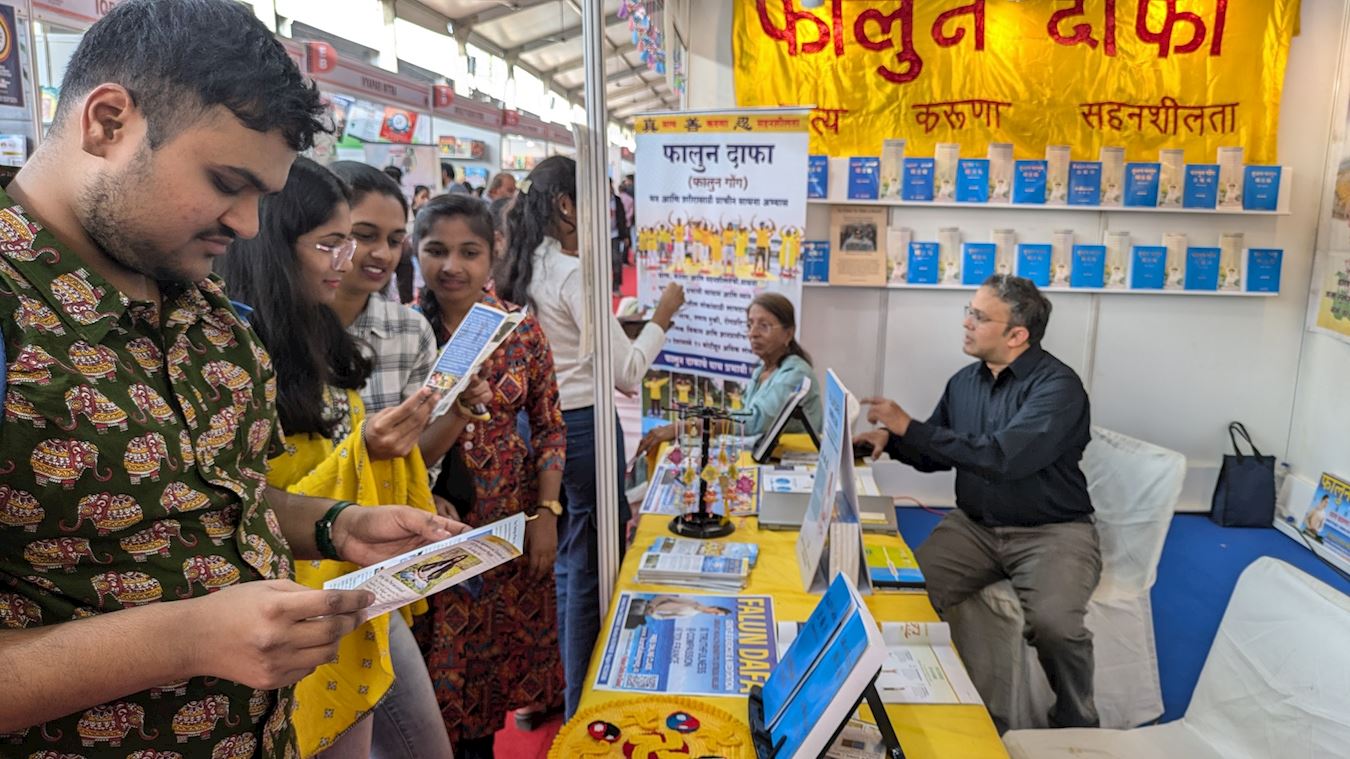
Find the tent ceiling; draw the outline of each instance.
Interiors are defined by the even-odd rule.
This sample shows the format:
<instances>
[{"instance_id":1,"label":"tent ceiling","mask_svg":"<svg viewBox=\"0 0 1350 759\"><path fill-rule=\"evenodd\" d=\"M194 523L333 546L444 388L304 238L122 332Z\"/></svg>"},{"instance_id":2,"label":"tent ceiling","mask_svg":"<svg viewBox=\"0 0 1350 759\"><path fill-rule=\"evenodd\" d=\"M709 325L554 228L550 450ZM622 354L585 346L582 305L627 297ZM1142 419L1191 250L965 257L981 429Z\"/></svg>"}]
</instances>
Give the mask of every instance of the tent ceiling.
<instances>
[{"instance_id":1,"label":"tent ceiling","mask_svg":"<svg viewBox=\"0 0 1350 759\"><path fill-rule=\"evenodd\" d=\"M440 32L449 29L456 38L501 56L541 79L579 105L583 96L584 78L580 0L396 0L398 16ZM621 0L605 0L606 26L606 94L611 114L616 117L646 110L677 107L678 100L664 76L648 69L638 54L625 20L618 17ZM632 110L634 104L643 104L642 109Z\"/></svg>"}]
</instances>

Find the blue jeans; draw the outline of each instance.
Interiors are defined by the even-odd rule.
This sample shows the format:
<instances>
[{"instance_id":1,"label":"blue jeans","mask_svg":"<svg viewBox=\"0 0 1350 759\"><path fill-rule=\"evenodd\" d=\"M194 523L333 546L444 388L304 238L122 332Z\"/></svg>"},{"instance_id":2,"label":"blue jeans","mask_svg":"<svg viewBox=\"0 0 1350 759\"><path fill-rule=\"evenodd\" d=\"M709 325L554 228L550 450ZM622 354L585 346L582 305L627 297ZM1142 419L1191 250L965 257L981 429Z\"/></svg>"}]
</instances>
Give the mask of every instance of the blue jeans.
<instances>
[{"instance_id":1,"label":"blue jeans","mask_svg":"<svg viewBox=\"0 0 1350 759\"><path fill-rule=\"evenodd\" d=\"M602 611L599 607L598 533L596 512L597 492L594 408L589 407L563 412L567 433L566 462L563 481L565 512L558 522L559 536L555 571L559 640L566 682L565 699L565 718L570 719L577 710L592 654L600 630ZM625 457L623 436L616 417L618 478L620 554L624 549L624 533L631 513L622 486Z\"/></svg>"},{"instance_id":2,"label":"blue jeans","mask_svg":"<svg viewBox=\"0 0 1350 759\"><path fill-rule=\"evenodd\" d=\"M374 759L419 759L429 757L451 757L451 747L446 729L422 654L408 626L397 611L389 616L390 651L396 680L374 710L373 736L369 755Z\"/></svg>"}]
</instances>

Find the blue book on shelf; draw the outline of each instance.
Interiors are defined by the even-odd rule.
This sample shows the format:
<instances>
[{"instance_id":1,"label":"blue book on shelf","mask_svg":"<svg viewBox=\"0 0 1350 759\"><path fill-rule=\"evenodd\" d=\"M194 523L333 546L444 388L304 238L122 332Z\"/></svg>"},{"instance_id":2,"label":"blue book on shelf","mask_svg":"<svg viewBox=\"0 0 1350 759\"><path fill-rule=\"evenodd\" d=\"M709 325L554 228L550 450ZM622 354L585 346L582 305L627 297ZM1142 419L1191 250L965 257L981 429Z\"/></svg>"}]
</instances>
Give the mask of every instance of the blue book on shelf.
<instances>
[{"instance_id":1,"label":"blue book on shelf","mask_svg":"<svg viewBox=\"0 0 1350 759\"><path fill-rule=\"evenodd\" d=\"M992 243L968 242L963 244L962 285L981 285L996 272L996 264L997 246Z\"/></svg>"},{"instance_id":2,"label":"blue book on shelf","mask_svg":"<svg viewBox=\"0 0 1350 759\"><path fill-rule=\"evenodd\" d=\"M1157 207L1158 200L1160 163L1127 163L1125 167L1124 205L1131 207Z\"/></svg>"},{"instance_id":3,"label":"blue book on shelf","mask_svg":"<svg viewBox=\"0 0 1350 759\"><path fill-rule=\"evenodd\" d=\"M1166 271L1166 259L1167 249L1163 246L1135 246L1133 250L1130 285L1131 289L1162 289L1165 283Z\"/></svg>"},{"instance_id":4,"label":"blue book on shelf","mask_svg":"<svg viewBox=\"0 0 1350 759\"><path fill-rule=\"evenodd\" d=\"M1184 288L1188 290L1203 291L1218 291L1220 251L1218 247L1188 247L1186 251L1186 263Z\"/></svg>"},{"instance_id":5,"label":"blue book on shelf","mask_svg":"<svg viewBox=\"0 0 1350 759\"><path fill-rule=\"evenodd\" d=\"M985 203L989 202L989 159L960 159L958 163L955 196L956 202Z\"/></svg>"},{"instance_id":6,"label":"blue book on shelf","mask_svg":"<svg viewBox=\"0 0 1350 759\"><path fill-rule=\"evenodd\" d=\"M902 199L906 201L932 201L934 196L934 174L935 162L933 158L908 158L903 158L903 168Z\"/></svg>"},{"instance_id":7,"label":"blue book on shelf","mask_svg":"<svg viewBox=\"0 0 1350 759\"><path fill-rule=\"evenodd\" d=\"M853 670L861 662L868 647L867 621L855 610L846 620L827 647L820 652L819 660L801 682L800 687L784 707L780 719L769 729L773 745L780 746L777 755L787 757L796 756L803 743L824 716L832 698L842 689ZM767 721L768 709L766 704L765 712Z\"/></svg>"},{"instance_id":8,"label":"blue book on shelf","mask_svg":"<svg viewBox=\"0 0 1350 759\"><path fill-rule=\"evenodd\" d=\"M1278 166L1246 166L1244 176L1243 206L1245 210L1266 211L1275 211L1278 206L1278 199L1282 168Z\"/></svg>"},{"instance_id":9,"label":"blue book on shelf","mask_svg":"<svg viewBox=\"0 0 1350 759\"><path fill-rule=\"evenodd\" d=\"M1013 202L1024 204L1044 204L1046 200L1046 184L1047 162L1043 160L1019 160L1014 162L1014 173Z\"/></svg>"},{"instance_id":10,"label":"blue book on shelf","mask_svg":"<svg viewBox=\"0 0 1350 759\"><path fill-rule=\"evenodd\" d=\"M1183 194L1183 208L1214 209L1217 203L1217 183L1219 168L1218 164L1199 164L1185 166L1185 180Z\"/></svg>"},{"instance_id":11,"label":"blue book on shelf","mask_svg":"<svg viewBox=\"0 0 1350 759\"><path fill-rule=\"evenodd\" d=\"M836 577L794 639L788 650L773 670L762 688L765 726L775 723L781 710L789 700L795 687L807 676L813 663L830 643L853 610L855 604L846 584Z\"/></svg>"},{"instance_id":12,"label":"blue book on shelf","mask_svg":"<svg viewBox=\"0 0 1350 759\"><path fill-rule=\"evenodd\" d=\"M802 245L802 256L801 261L803 281L828 283L829 275L830 243L824 240L803 240Z\"/></svg>"},{"instance_id":13,"label":"blue book on shelf","mask_svg":"<svg viewBox=\"0 0 1350 759\"><path fill-rule=\"evenodd\" d=\"M1031 280L1039 287L1048 287L1051 279L1051 270L1052 248L1051 244L1039 244L1023 243L1017 245L1017 252L1016 275Z\"/></svg>"},{"instance_id":14,"label":"blue book on shelf","mask_svg":"<svg viewBox=\"0 0 1350 759\"><path fill-rule=\"evenodd\" d=\"M879 175L880 159L876 157L850 157L849 165L848 198L852 200L877 200L879 196Z\"/></svg>"},{"instance_id":15,"label":"blue book on shelf","mask_svg":"<svg viewBox=\"0 0 1350 759\"><path fill-rule=\"evenodd\" d=\"M938 266L940 251L940 245L935 242L911 242L909 250L909 262L907 282L911 284L938 284Z\"/></svg>"},{"instance_id":16,"label":"blue book on shelf","mask_svg":"<svg viewBox=\"0 0 1350 759\"><path fill-rule=\"evenodd\" d=\"M1069 187L1068 204L1080 206L1099 206L1101 199L1101 184L1102 164L1097 161L1071 161L1069 172Z\"/></svg>"},{"instance_id":17,"label":"blue book on shelf","mask_svg":"<svg viewBox=\"0 0 1350 759\"><path fill-rule=\"evenodd\" d=\"M1259 248L1250 248L1248 254L1246 280L1248 292L1279 292L1280 286L1283 250L1279 249Z\"/></svg>"},{"instance_id":18,"label":"blue book on shelf","mask_svg":"<svg viewBox=\"0 0 1350 759\"><path fill-rule=\"evenodd\" d=\"M828 197L829 160L828 156L822 155L808 155L808 199L823 199Z\"/></svg>"},{"instance_id":19,"label":"blue book on shelf","mask_svg":"<svg viewBox=\"0 0 1350 759\"><path fill-rule=\"evenodd\" d=\"M1104 288L1104 263L1106 252L1104 245L1074 245L1070 274L1070 286L1074 288Z\"/></svg>"}]
</instances>

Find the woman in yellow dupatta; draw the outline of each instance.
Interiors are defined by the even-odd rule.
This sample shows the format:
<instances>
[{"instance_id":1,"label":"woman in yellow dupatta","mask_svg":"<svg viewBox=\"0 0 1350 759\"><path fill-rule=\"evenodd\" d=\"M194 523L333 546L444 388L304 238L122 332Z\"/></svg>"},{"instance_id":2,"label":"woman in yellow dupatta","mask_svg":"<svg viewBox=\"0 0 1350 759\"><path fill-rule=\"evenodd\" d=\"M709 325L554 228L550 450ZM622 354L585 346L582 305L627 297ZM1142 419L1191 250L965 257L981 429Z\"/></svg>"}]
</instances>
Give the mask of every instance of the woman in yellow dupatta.
<instances>
[{"instance_id":1,"label":"woman in yellow dupatta","mask_svg":"<svg viewBox=\"0 0 1350 759\"><path fill-rule=\"evenodd\" d=\"M357 390L366 382L372 366L330 308L344 271L350 268L355 242L351 237L350 190L328 170L305 158L297 158L282 192L261 199L258 237L237 241L233 253L215 264L234 298L251 306L252 324L272 356L277 375L279 419L287 435L284 450L271 452L269 484L290 492L352 502L360 506L402 503L434 513L428 474L415 444L434 405L434 393L425 389L367 419ZM304 757L323 753L324 759L369 756L371 741L371 711L391 686L394 677L388 642L389 617L385 615L367 621L340 642L337 659L320 667L296 686L296 707L292 717ZM313 588L356 569L354 564L327 560L297 563L297 581ZM421 613L425 603L405 608L401 613Z\"/></svg>"}]
</instances>

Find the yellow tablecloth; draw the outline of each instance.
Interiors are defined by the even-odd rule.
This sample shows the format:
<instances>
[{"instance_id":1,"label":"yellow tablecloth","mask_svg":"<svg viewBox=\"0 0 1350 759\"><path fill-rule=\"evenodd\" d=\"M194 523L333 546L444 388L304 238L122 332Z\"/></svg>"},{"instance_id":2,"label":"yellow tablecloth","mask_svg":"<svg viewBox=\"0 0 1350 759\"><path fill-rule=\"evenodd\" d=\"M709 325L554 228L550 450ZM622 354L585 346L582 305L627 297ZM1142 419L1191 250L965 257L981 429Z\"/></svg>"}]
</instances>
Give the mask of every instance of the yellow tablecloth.
<instances>
[{"instance_id":1,"label":"yellow tablecloth","mask_svg":"<svg viewBox=\"0 0 1350 759\"><path fill-rule=\"evenodd\" d=\"M887 711L908 759L1007 759L1007 753L985 708L977 705L887 705ZM727 540L759 543L760 557L744 593L772 596L775 620L805 621L818 602L820 596L803 592L795 554L796 532L760 531L754 518L737 519L737 530ZM617 584L617 590L665 591L679 593L699 592L666 586L638 585L635 579L638 559L657 537L670 534L666 528L670 517L653 515L642 518L634 544L627 553ZM867 605L877 621L937 621L937 617L924 594L875 593L867 598ZM611 701L633 698L635 693L592 690L615 605L611 603L592 661L580 709ZM703 699L748 722L747 698L711 697ZM868 535L868 542L895 539L876 536Z\"/></svg>"}]
</instances>

